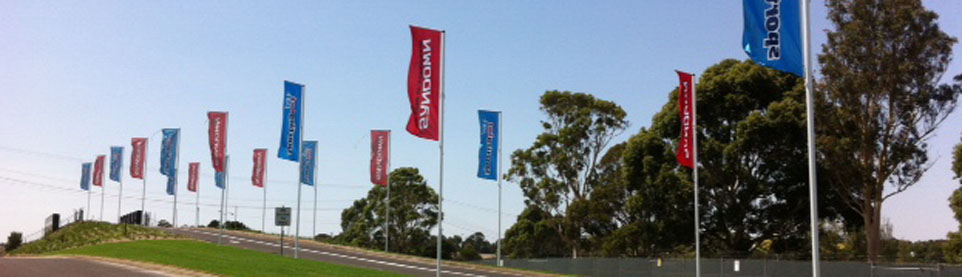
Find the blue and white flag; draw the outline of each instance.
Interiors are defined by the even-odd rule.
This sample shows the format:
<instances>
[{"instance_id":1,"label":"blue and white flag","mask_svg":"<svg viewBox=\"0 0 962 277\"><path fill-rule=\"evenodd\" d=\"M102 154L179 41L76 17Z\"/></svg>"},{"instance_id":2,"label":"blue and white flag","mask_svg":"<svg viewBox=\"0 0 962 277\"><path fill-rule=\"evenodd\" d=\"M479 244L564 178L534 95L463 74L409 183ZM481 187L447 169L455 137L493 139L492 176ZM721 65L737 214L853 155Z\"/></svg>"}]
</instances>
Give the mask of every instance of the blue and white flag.
<instances>
[{"instance_id":1,"label":"blue and white flag","mask_svg":"<svg viewBox=\"0 0 962 277\"><path fill-rule=\"evenodd\" d=\"M90 173L91 175L91 168L92 164L90 163L82 163L82 173L80 185L81 189L89 191L90 187L91 179Z\"/></svg>"},{"instance_id":2,"label":"blue and white flag","mask_svg":"<svg viewBox=\"0 0 962 277\"><path fill-rule=\"evenodd\" d=\"M313 186L315 183L314 179L316 166L315 162L316 158L317 141L303 141L303 149L300 161L300 169L301 173L300 182L304 184Z\"/></svg>"},{"instance_id":3,"label":"blue and white flag","mask_svg":"<svg viewBox=\"0 0 962 277\"><path fill-rule=\"evenodd\" d=\"M110 148L111 153L110 158L110 167L109 178L114 181L120 182L123 160L123 147L115 146Z\"/></svg>"},{"instance_id":4,"label":"blue and white flag","mask_svg":"<svg viewBox=\"0 0 962 277\"><path fill-rule=\"evenodd\" d=\"M169 128L162 130L163 136L161 143L161 164L160 173L168 177L167 188L167 192L170 196L176 194L177 174L177 166L179 142L179 133L180 129Z\"/></svg>"},{"instance_id":5,"label":"blue and white flag","mask_svg":"<svg viewBox=\"0 0 962 277\"><path fill-rule=\"evenodd\" d=\"M744 18L743 48L750 58L761 65L800 76L804 76L803 51L802 45L800 5L802 0L743 0Z\"/></svg>"},{"instance_id":6,"label":"blue and white flag","mask_svg":"<svg viewBox=\"0 0 962 277\"><path fill-rule=\"evenodd\" d=\"M225 178L226 178L225 172L215 172L215 184L218 188L223 189L225 188L225 184L226 182Z\"/></svg>"},{"instance_id":7,"label":"blue and white flag","mask_svg":"<svg viewBox=\"0 0 962 277\"><path fill-rule=\"evenodd\" d=\"M282 124L279 149L277 152L279 158L294 161L298 161L302 133L301 129L303 101L303 85L285 81L284 84L284 94L282 118Z\"/></svg>"},{"instance_id":8,"label":"blue and white flag","mask_svg":"<svg viewBox=\"0 0 962 277\"><path fill-rule=\"evenodd\" d=\"M478 177L483 179L498 180L498 145L500 140L499 127L499 120L500 112L478 110L480 129L480 147L479 152Z\"/></svg>"}]
</instances>

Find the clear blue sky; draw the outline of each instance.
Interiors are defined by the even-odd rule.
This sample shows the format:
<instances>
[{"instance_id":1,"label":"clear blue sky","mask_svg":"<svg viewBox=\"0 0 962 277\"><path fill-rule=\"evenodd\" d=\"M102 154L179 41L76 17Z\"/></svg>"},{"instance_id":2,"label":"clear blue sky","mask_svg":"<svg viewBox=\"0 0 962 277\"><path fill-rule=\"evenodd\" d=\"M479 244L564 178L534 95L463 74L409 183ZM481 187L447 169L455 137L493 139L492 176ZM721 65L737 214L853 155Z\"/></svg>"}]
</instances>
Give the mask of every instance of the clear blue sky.
<instances>
[{"instance_id":1,"label":"clear blue sky","mask_svg":"<svg viewBox=\"0 0 962 277\"><path fill-rule=\"evenodd\" d=\"M585 92L619 103L627 112L632 127L616 140L623 141L649 123L677 84L674 69L698 72L725 58L745 59L740 46L742 22L741 1L630 1L595 3L576 1L419 1L411 4L392 1L198 3L189 1L149 2L103 1L1 1L0 6L0 179L0 234L41 229L45 215L86 207L86 195L78 190L80 163L108 153L111 145L124 145L128 161L130 137L151 136L164 127L183 128L179 224L194 224L193 195L185 191L187 162L201 161L201 222L214 220L220 195L213 185L204 113L210 110L230 110L231 204L239 204L239 219L259 230L262 190L250 186L252 148L268 148L274 158L279 140L282 79L307 84L305 138L320 140L317 232L340 233L340 212L368 191L369 129L393 129L393 167L418 166L434 188L438 177L438 144L413 137L403 130L409 113L405 89L410 49L409 24L447 30L445 233L463 235L482 230L490 239L496 237L496 183L475 178L477 150L477 108L504 111L504 154L529 145L540 131L537 99L545 90L558 89ZM958 183L949 174L950 151L962 132L962 117L957 110L930 143L935 165L916 187L886 202L883 214L894 222L896 237L915 240L942 238L957 227L946 199ZM268 165L268 206L295 205L296 164L271 158ZM152 137L148 157L147 207L161 219L171 219L171 197L164 195L164 179L158 174L158 136ZM962 1L924 1L942 16L941 25L951 36L962 37L962 22L950 18L962 9ZM507 230L523 207L523 195L516 185L505 183L503 226ZM828 25L822 1L812 1L814 50L818 52ZM125 176L124 211L140 209L141 182ZM116 217L117 183L106 181L105 219ZM305 186L302 235L311 232L312 190ZM100 214L100 188L94 188L93 214ZM949 67L949 76L962 72L958 59ZM962 55L962 47L954 46L956 55Z\"/></svg>"}]
</instances>

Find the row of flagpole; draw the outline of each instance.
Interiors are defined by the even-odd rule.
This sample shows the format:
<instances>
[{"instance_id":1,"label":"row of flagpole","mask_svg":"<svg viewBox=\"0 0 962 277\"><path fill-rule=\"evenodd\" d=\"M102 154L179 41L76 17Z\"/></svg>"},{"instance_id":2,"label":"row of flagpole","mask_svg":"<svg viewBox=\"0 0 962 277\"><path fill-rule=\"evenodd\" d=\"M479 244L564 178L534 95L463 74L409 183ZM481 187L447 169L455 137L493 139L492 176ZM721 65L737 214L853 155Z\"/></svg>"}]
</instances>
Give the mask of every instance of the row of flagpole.
<instances>
[{"instance_id":1,"label":"row of flagpole","mask_svg":"<svg viewBox=\"0 0 962 277\"><path fill-rule=\"evenodd\" d=\"M810 63L809 4L804 0L784 1L780 15L776 6L773 18L772 8L761 2L746 1L744 5L746 16L744 41L746 53L755 61L765 66L804 76L806 91L811 227L812 255L812 276L819 276L818 241L818 228L815 161L813 96ZM444 76L445 32L412 26L412 56L408 79L408 90L412 112L406 129L413 135L429 140L438 141L439 153L437 261L436 273L439 277L442 271L441 263L443 235L444 121ZM314 171L316 150L316 141L307 142L311 147L306 149L302 134L304 103L304 86L285 81L285 115L282 125L280 158L300 162L298 176L297 219L295 238L299 237L300 223L301 183L315 186L315 220L317 190ZM696 267L696 275L700 276L700 219L698 201L697 113L694 75L678 72L682 79L680 92L685 91L688 103L683 103L680 95L680 114L683 118L683 134L679 144L678 158L682 165L693 169ZM500 251L501 247L501 189L500 154L496 154L498 169L494 178L498 183L498 265L501 265ZM803 33L803 47L792 46L793 28L787 27L800 20ZM390 182L388 181L388 194L385 200L385 251L389 250L388 231L389 227ZM801 71L793 58L794 50L799 50L803 59ZM500 152L500 112L498 112L497 129L497 152ZM102 177L103 157L99 155L97 171ZM295 239L295 257L299 257L299 239ZM773 20L783 28L771 29ZM89 170L89 163L84 165L85 175ZM226 206L221 207L221 218L223 223L223 214ZM479 165L479 177L485 178ZM174 221L176 226L176 192L175 199L175 210ZM776 42L781 48L771 50ZM482 135L485 127L482 121ZM266 190L264 199L266 211Z\"/></svg>"}]
</instances>

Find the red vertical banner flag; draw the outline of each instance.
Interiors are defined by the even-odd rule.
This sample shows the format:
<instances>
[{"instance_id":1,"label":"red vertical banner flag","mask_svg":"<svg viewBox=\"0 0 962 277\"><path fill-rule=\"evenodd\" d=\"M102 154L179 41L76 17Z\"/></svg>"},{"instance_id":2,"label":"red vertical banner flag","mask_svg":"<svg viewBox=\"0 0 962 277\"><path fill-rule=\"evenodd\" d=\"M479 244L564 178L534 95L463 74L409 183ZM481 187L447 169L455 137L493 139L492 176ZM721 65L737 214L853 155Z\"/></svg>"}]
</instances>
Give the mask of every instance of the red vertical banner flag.
<instances>
[{"instance_id":1,"label":"red vertical banner flag","mask_svg":"<svg viewBox=\"0 0 962 277\"><path fill-rule=\"evenodd\" d=\"M410 26L412 37L412 54L409 68L408 81L408 93L411 110L411 114L406 128L409 133L418 137L430 140L438 141L440 134L440 102L442 98L442 75L443 71L442 56L444 31L440 31Z\"/></svg>"},{"instance_id":2,"label":"red vertical banner flag","mask_svg":"<svg viewBox=\"0 0 962 277\"><path fill-rule=\"evenodd\" d=\"M370 166L371 182L376 185L384 186L388 185L390 157L390 130L371 130L371 157Z\"/></svg>"},{"instance_id":3,"label":"red vertical banner flag","mask_svg":"<svg viewBox=\"0 0 962 277\"><path fill-rule=\"evenodd\" d=\"M103 186L104 167L105 159L105 155L98 155L95 162L94 168L94 172L93 185L98 186Z\"/></svg>"},{"instance_id":4,"label":"red vertical banner flag","mask_svg":"<svg viewBox=\"0 0 962 277\"><path fill-rule=\"evenodd\" d=\"M130 168L130 174L132 178L143 179L145 154L147 142L147 138L132 138L131 145L132 146Z\"/></svg>"},{"instance_id":5,"label":"red vertical banner flag","mask_svg":"<svg viewBox=\"0 0 962 277\"><path fill-rule=\"evenodd\" d=\"M189 163L189 167L188 190L192 192L197 192L198 184L199 167L200 163L198 162L192 162Z\"/></svg>"},{"instance_id":6,"label":"red vertical banner flag","mask_svg":"<svg viewBox=\"0 0 962 277\"><path fill-rule=\"evenodd\" d=\"M208 112L208 117L209 127L208 131L209 135L209 142L213 167L216 172L224 172L226 152L227 134L227 126L228 114L225 112Z\"/></svg>"},{"instance_id":7,"label":"red vertical banner flag","mask_svg":"<svg viewBox=\"0 0 962 277\"><path fill-rule=\"evenodd\" d=\"M681 121L681 134L679 140L679 146L676 154L678 162L683 166L690 168L694 168L694 150L693 143L695 124L693 121L693 115L694 104L692 95L693 89L693 75L686 72L676 71L679 77L679 114Z\"/></svg>"},{"instance_id":8,"label":"red vertical banner flag","mask_svg":"<svg viewBox=\"0 0 962 277\"><path fill-rule=\"evenodd\" d=\"M266 168L266 163L267 149L253 149L253 171L251 177L252 182L253 186L264 188L264 179Z\"/></svg>"}]
</instances>

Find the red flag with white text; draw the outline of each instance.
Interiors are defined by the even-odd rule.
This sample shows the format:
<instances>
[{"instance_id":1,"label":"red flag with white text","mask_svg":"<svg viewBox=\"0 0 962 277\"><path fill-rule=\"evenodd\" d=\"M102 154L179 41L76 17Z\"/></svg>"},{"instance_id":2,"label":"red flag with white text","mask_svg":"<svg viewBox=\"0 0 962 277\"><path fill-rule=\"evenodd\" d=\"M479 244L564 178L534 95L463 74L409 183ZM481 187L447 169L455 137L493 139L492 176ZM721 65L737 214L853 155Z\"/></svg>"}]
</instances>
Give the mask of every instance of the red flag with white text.
<instances>
[{"instance_id":1,"label":"red flag with white text","mask_svg":"<svg viewBox=\"0 0 962 277\"><path fill-rule=\"evenodd\" d=\"M252 182L253 186L264 188L264 179L266 168L266 163L267 149L253 149L253 171L251 177Z\"/></svg>"},{"instance_id":2,"label":"red flag with white text","mask_svg":"<svg viewBox=\"0 0 962 277\"><path fill-rule=\"evenodd\" d=\"M98 186L103 186L104 167L105 159L105 155L97 155L94 167L94 172L93 185Z\"/></svg>"},{"instance_id":3,"label":"red flag with white text","mask_svg":"<svg viewBox=\"0 0 962 277\"><path fill-rule=\"evenodd\" d=\"M443 50L443 42L444 32L440 31L410 26L412 38L412 52L408 77L408 93L411 110L411 114L406 129L411 134L425 139L437 141L440 136L440 102L442 98Z\"/></svg>"},{"instance_id":4,"label":"red flag with white text","mask_svg":"<svg viewBox=\"0 0 962 277\"><path fill-rule=\"evenodd\" d=\"M679 146L676 154L678 162L683 166L690 168L694 168L694 144L693 140L695 133L694 111L693 90L693 75L686 72L676 71L679 77L679 113L681 124L681 134L679 140Z\"/></svg>"},{"instance_id":5,"label":"red flag with white text","mask_svg":"<svg viewBox=\"0 0 962 277\"><path fill-rule=\"evenodd\" d=\"M130 174L132 178L143 179L145 155L147 142L147 138L132 138L131 145L132 146L130 168Z\"/></svg>"},{"instance_id":6,"label":"red flag with white text","mask_svg":"<svg viewBox=\"0 0 962 277\"><path fill-rule=\"evenodd\" d=\"M197 192L198 184L199 164L200 166L199 162L191 162L190 164L189 162L189 167L188 190L192 192Z\"/></svg>"},{"instance_id":7,"label":"red flag with white text","mask_svg":"<svg viewBox=\"0 0 962 277\"><path fill-rule=\"evenodd\" d=\"M384 186L388 185L390 157L390 130L371 130L371 157L370 166L371 182L377 185Z\"/></svg>"},{"instance_id":8,"label":"red flag with white text","mask_svg":"<svg viewBox=\"0 0 962 277\"><path fill-rule=\"evenodd\" d=\"M227 131L227 126L228 114L225 112L208 112L209 132L209 142L213 167L216 172L224 172L225 159L226 155Z\"/></svg>"}]
</instances>

